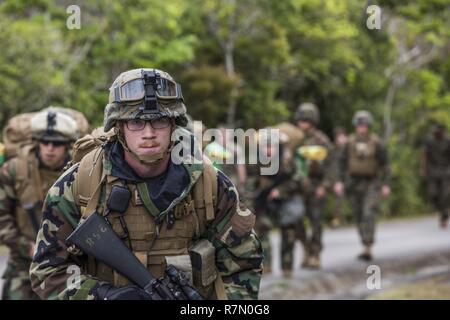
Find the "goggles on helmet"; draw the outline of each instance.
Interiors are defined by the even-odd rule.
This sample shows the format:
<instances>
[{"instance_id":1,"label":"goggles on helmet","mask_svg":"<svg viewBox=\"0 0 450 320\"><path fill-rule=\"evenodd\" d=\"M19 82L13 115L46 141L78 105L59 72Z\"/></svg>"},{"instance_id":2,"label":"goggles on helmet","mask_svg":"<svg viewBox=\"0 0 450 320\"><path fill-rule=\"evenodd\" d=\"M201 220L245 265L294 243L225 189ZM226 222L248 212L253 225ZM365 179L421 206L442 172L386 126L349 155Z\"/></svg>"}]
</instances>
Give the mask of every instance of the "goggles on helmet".
<instances>
[{"instance_id":1,"label":"goggles on helmet","mask_svg":"<svg viewBox=\"0 0 450 320\"><path fill-rule=\"evenodd\" d=\"M150 101L156 101L156 99L167 100L183 100L183 98L180 85L174 81L161 77L159 73L153 70L152 71L142 70L142 74L141 78L131 80L114 88L114 103L121 103L132 102L141 100Z\"/></svg>"}]
</instances>

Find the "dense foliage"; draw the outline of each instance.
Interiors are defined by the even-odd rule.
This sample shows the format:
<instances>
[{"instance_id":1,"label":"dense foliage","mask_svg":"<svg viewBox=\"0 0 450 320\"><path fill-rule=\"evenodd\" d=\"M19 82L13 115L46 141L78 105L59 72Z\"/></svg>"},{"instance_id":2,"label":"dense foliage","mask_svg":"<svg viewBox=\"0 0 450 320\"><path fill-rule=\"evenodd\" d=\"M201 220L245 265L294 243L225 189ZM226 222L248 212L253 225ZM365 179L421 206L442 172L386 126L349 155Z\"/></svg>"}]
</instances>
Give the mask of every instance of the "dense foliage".
<instances>
[{"instance_id":1,"label":"dense foliage","mask_svg":"<svg viewBox=\"0 0 450 320\"><path fill-rule=\"evenodd\" d=\"M337 0L300 0L282 1L260 0L196 0L190 1L128 0L122 1L0 0L0 129L11 115L25 111L39 109L51 104L72 107L84 112L94 125L101 124L108 88L115 76L129 68L154 66L171 72L181 82L190 113L210 127L226 122L238 127L261 127L289 119L300 102L308 100L317 103L322 113L321 127L329 134L338 125L351 129L351 116L356 109L365 108L373 112L377 121L375 128L388 143L393 163L393 195L385 212L408 213L426 211L420 196L421 185L417 174L420 146L431 123L437 119L444 121L450 129L450 57L450 0L383 1ZM365 24L370 15L365 11L371 3L381 6L381 29L369 29ZM66 21L70 15L65 8L75 3L81 8L81 29L68 30Z\"/></svg>"}]
</instances>

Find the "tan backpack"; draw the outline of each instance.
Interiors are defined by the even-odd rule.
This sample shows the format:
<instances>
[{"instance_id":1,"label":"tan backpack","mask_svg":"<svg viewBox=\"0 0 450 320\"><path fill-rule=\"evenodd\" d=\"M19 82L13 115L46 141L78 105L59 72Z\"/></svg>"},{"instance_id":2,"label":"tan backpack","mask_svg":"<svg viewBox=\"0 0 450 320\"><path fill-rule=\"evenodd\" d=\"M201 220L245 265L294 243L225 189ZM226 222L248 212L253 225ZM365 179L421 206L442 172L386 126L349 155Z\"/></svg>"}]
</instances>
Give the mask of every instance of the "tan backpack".
<instances>
[{"instance_id":1,"label":"tan backpack","mask_svg":"<svg viewBox=\"0 0 450 320\"><path fill-rule=\"evenodd\" d=\"M81 214L84 219L97 209L102 185L106 178L103 173L103 162L102 160L104 151L100 146L108 141L116 139L113 129L105 134L102 128L97 128L91 134L87 135L75 142L73 150L73 164L80 163L78 169L76 182L74 188L74 196L78 205L80 204ZM215 217L215 209L217 206L217 191L218 187L216 170L208 158L205 155L203 158L204 170L191 192L192 196L194 209L196 213L205 211L204 218L199 219L200 229L201 234L206 228L206 223L212 221ZM227 295L221 278L219 275L215 281L215 290L217 298L221 300L227 300ZM84 207L80 202L76 199L84 199Z\"/></svg>"},{"instance_id":2,"label":"tan backpack","mask_svg":"<svg viewBox=\"0 0 450 320\"><path fill-rule=\"evenodd\" d=\"M280 136L282 140L293 154L304 138L304 134L303 131L296 126L290 123L286 122L283 122L279 124L272 127L272 128L277 129L279 129L281 134L285 135L287 138L285 142Z\"/></svg>"},{"instance_id":3,"label":"tan backpack","mask_svg":"<svg viewBox=\"0 0 450 320\"><path fill-rule=\"evenodd\" d=\"M3 131L3 139L5 147L5 157L8 159L18 155L20 149L24 146L32 143L31 134L31 118L38 113L36 112L29 113L25 113L17 115L11 118L8 122L6 126Z\"/></svg>"},{"instance_id":4,"label":"tan backpack","mask_svg":"<svg viewBox=\"0 0 450 320\"><path fill-rule=\"evenodd\" d=\"M99 200L101 185L104 179L102 162L103 150L100 146L105 143L117 139L113 129L106 133L101 128L97 128L90 134L76 141L72 150L73 154L71 165L80 163L77 174L77 190L83 198L88 199L86 207L82 209L82 215L85 217L95 210ZM194 186L193 193L194 207L197 209L204 209L206 212L206 220L209 221L213 220L215 216L215 204L217 200L217 173L211 162L207 157L203 157L204 170L202 175Z\"/></svg>"}]
</instances>

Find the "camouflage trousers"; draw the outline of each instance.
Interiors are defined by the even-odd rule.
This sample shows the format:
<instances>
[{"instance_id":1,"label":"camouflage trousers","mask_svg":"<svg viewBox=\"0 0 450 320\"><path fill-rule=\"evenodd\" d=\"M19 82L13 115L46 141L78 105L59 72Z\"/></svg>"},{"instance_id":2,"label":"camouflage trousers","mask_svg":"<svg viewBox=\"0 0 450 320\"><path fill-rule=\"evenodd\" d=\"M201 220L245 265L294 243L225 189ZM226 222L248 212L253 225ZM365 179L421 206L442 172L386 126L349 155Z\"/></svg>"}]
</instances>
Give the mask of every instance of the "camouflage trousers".
<instances>
[{"instance_id":1,"label":"camouflage trousers","mask_svg":"<svg viewBox=\"0 0 450 320\"><path fill-rule=\"evenodd\" d=\"M352 178L347 188L348 198L353 211L353 215L357 226L361 241L365 245L372 245L374 242L376 217L379 209L379 184L374 179L356 178Z\"/></svg>"},{"instance_id":2,"label":"camouflage trousers","mask_svg":"<svg viewBox=\"0 0 450 320\"><path fill-rule=\"evenodd\" d=\"M29 273L29 267L31 263L31 260L27 261L23 259L10 259L10 260L3 276L4 281L3 285L2 300L39 300L39 298L33 291L31 287L31 283Z\"/></svg>"},{"instance_id":3,"label":"camouflage trousers","mask_svg":"<svg viewBox=\"0 0 450 320\"><path fill-rule=\"evenodd\" d=\"M299 224L294 225L285 225L280 227L281 231L281 264L283 270L289 270L292 268L293 260L293 252L295 241L297 240L299 231Z\"/></svg>"},{"instance_id":4,"label":"camouflage trousers","mask_svg":"<svg viewBox=\"0 0 450 320\"><path fill-rule=\"evenodd\" d=\"M332 218L334 219L338 219L342 216L341 215L342 208L344 204L345 199L342 195L341 197L337 196L335 199L334 206L332 212Z\"/></svg>"},{"instance_id":5,"label":"camouflage trousers","mask_svg":"<svg viewBox=\"0 0 450 320\"><path fill-rule=\"evenodd\" d=\"M267 214L258 214L256 218L255 226L255 230L261 242L263 253L263 264L264 270L271 270L271 249L270 238L269 236L270 232L273 228L273 224L270 218Z\"/></svg>"},{"instance_id":6,"label":"camouflage trousers","mask_svg":"<svg viewBox=\"0 0 450 320\"><path fill-rule=\"evenodd\" d=\"M322 221L324 208L326 199L324 198L316 198L314 192L310 192L304 197L305 207L305 214L296 226L295 230L297 238L301 241L305 251L305 253L312 255L319 255L323 248L322 241ZM308 219L309 224L310 228L310 233L306 228L305 223L305 219Z\"/></svg>"},{"instance_id":7,"label":"camouflage trousers","mask_svg":"<svg viewBox=\"0 0 450 320\"><path fill-rule=\"evenodd\" d=\"M448 219L449 215L450 205L450 179L446 177L440 178L431 178L427 180L427 194L429 200L436 210L438 210L440 214L442 219Z\"/></svg>"}]
</instances>

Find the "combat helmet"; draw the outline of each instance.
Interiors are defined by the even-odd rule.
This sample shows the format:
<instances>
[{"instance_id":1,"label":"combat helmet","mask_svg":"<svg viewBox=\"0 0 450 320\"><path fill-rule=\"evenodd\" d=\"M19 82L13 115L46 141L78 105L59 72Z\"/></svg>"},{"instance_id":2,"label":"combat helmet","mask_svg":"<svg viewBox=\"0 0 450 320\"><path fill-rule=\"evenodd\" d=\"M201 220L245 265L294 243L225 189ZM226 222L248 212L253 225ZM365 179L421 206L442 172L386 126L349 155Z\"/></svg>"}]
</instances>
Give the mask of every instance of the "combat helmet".
<instances>
[{"instance_id":1,"label":"combat helmet","mask_svg":"<svg viewBox=\"0 0 450 320\"><path fill-rule=\"evenodd\" d=\"M309 102L305 102L305 103L300 104L297 109L295 115L295 121L306 121L311 123L317 126L320 120L320 115L319 110L315 104Z\"/></svg>"},{"instance_id":2,"label":"combat helmet","mask_svg":"<svg viewBox=\"0 0 450 320\"><path fill-rule=\"evenodd\" d=\"M118 139L126 151L130 152L132 155L142 163L154 163L162 159L165 154L158 154L146 156L140 156L131 151L128 147L120 130L119 126L117 126L118 121L126 121L135 119L150 120L165 117L173 118L178 126L186 126L188 122L186 115L186 108L182 94L181 85L176 82L169 73L161 70L150 68L141 68L127 71L120 74L114 81L109 90L109 101L105 109L104 118L104 131L107 132L113 128L116 130Z\"/></svg>"},{"instance_id":3,"label":"combat helmet","mask_svg":"<svg viewBox=\"0 0 450 320\"><path fill-rule=\"evenodd\" d=\"M51 110L45 110L38 113L31 118L31 129L32 139L36 141L42 141L66 143L68 144L74 142L78 137L77 123L73 118L66 114L49 109Z\"/></svg>"},{"instance_id":4,"label":"combat helmet","mask_svg":"<svg viewBox=\"0 0 450 320\"><path fill-rule=\"evenodd\" d=\"M177 119L177 124L183 126L187 125L186 110L180 84L176 83L172 77L166 72L156 69L142 68L127 71L120 74L115 80L109 90L109 102L105 108L104 121L104 131L107 132L114 127L117 121L137 119L149 120L162 117L169 117Z\"/></svg>"},{"instance_id":5,"label":"combat helmet","mask_svg":"<svg viewBox=\"0 0 450 320\"><path fill-rule=\"evenodd\" d=\"M361 125L361 124L369 126L372 126L373 122L373 117L371 113L369 111L365 110L358 110L354 115L352 121L353 126Z\"/></svg>"}]
</instances>

